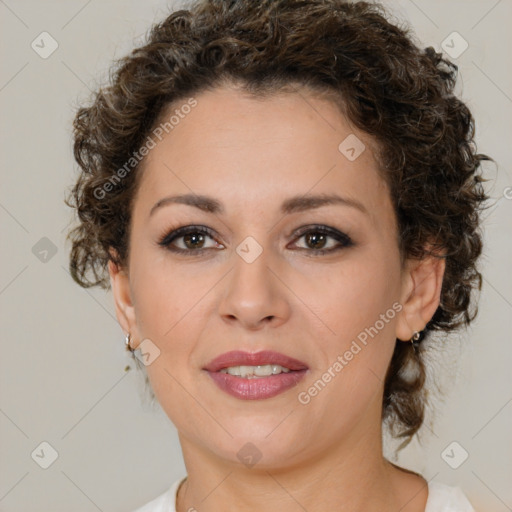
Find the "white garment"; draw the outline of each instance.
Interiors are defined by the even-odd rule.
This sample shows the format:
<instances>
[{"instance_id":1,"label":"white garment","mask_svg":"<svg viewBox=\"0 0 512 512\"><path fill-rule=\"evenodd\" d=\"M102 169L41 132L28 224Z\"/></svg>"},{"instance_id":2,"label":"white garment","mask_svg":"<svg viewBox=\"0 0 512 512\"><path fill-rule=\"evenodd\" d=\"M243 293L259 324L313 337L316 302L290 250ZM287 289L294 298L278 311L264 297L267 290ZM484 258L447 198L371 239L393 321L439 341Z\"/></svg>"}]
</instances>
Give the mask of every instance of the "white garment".
<instances>
[{"instance_id":1,"label":"white garment","mask_svg":"<svg viewBox=\"0 0 512 512\"><path fill-rule=\"evenodd\" d=\"M476 512L462 491L459 487L453 487L437 482L428 482L428 497L426 505L425 512ZM186 477L183 477L172 484L170 488L161 495L134 511L135 512L176 512L176 497L179 486Z\"/></svg>"}]
</instances>

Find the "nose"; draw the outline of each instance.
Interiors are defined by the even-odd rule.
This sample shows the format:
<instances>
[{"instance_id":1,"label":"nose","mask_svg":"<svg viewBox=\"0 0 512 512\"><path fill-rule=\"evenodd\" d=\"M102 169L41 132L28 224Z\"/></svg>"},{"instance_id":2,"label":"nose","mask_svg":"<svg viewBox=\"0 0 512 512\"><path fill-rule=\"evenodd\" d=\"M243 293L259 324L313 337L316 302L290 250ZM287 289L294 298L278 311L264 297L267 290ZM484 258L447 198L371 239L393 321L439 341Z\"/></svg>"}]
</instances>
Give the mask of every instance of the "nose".
<instances>
[{"instance_id":1,"label":"nose","mask_svg":"<svg viewBox=\"0 0 512 512\"><path fill-rule=\"evenodd\" d=\"M290 315L290 304L289 300L291 291L282 283L286 281L282 275L278 265L267 256L268 251L264 250L253 262L248 262L236 253L234 255L234 267L226 277L224 284L224 293L219 305L219 313L225 322L232 324L239 323L243 328L251 330L259 330L269 323L276 327L287 321Z\"/></svg>"}]
</instances>

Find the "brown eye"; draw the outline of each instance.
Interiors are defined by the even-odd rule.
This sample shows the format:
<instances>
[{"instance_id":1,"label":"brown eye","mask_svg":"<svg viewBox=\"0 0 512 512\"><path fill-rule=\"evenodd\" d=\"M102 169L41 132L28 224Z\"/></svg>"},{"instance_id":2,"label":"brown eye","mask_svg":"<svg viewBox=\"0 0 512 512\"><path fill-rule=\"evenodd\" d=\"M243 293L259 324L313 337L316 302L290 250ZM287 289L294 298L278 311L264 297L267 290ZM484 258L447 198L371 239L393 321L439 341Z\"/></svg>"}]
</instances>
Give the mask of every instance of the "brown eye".
<instances>
[{"instance_id":1,"label":"brown eye","mask_svg":"<svg viewBox=\"0 0 512 512\"><path fill-rule=\"evenodd\" d=\"M326 243L326 241L329 237L324 234L316 232L311 232L305 235L304 235L306 243L313 249L323 249Z\"/></svg>"},{"instance_id":2,"label":"brown eye","mask_svg":"<svg viewBox=\"0 0 512 512\"><path fill-rule=\"evenodd\" d=\"M204 241L205 238L203 234L199 233L190 233L192 234L188 234L181 237L179 238L182 238L185 246L190 249L201 248L203 247Z\"/></svg>"},{"instance_id":3,"label":"brown eye","mask_svg":"<svg viewBox=\"0 0 512 512\"><path fill-rule=\"evenodd\" d=\"M171 251L181 253L200 253L209 249L223 247L215 241L213 232L209 228L198 226L186 226L169 232L159 243L159 245L164 247ZM205 246L208 238L212 239L215 243L209 247ZM181 245L181 247L176 242L178 241Z\"/></svg>"},{"instance_id":4,"label":"brown eye","mask_svg":"<svg viewBox=\"0 0 512 512\"><path fill-rule=\"evenodd\" d=\"M303 250L311 249L311 252L319 254L323 254L335 251L355 245L347 234L326 226L309 226L297 234L298 239L304 238L305 243L307 247ZM328 244L329 238L339 243L331 243L331 247L325 248Z\"/></svg>"}]
</instances>

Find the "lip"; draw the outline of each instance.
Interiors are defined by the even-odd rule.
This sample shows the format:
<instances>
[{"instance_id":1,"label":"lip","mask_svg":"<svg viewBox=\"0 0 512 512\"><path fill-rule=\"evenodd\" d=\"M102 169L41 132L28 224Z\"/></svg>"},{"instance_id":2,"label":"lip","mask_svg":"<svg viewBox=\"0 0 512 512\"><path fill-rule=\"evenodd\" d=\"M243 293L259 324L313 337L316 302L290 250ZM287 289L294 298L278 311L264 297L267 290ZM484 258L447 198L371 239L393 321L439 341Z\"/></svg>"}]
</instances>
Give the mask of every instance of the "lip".
<instances>
[{"instance_id":1,"label":"lip","mask_svg":"<svg viewBox=\"0 0 512 512\"><path fill-rule=\"evenodd\" d=\"M232 351L222 354L210 361L204 369L210 372L217 372L224 368L235 366L253 366L273 364L277 364L294 371L308 370L308 366L304 363L298 360L274 351L266 350L255 353L251 353L243 351Z\"/></svg>"},{"instance_id":2,"label":"lip","mask_svg":"<svg viewBox=\"0 0 512 512\"><path fill-rule=\"evenodd\" d=\"M236 398L244 400L254 400L267 399L275 396L297 385L304 377L308 370L304 369L265 377L261 377L249 379L220 372L212 372L208 371L208 375L212 378L215 384L223 391Z\"/></svg>"},{"instance_id":3,"label":"lip","mask_svg":"<svg viewBox=\"0 0 512 512\"><path fill-rule=\"evenodd\" d=\"M255 353L240 351L233 351L222 354L214 359L204 368L217 386L223 391L236 398L247 400L267 399L277 395L297 385L305 376L309 368L305 363L280 353L266 350ZM231 366L255 366L277 364L292 370L288 372L269 376L248 379L218 371Z\"/></svg>"}]
</instances>

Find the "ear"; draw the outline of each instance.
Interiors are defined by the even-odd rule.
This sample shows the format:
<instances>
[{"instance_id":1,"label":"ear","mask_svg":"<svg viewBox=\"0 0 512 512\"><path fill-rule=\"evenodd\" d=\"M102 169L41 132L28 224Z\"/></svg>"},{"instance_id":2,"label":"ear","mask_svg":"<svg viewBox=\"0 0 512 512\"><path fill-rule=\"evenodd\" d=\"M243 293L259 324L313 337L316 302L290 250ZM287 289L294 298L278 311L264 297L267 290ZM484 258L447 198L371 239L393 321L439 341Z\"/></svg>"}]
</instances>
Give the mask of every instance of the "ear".
<instances>
[{"instance_id":1,"label":"ear","mask_svg":"<svg viewBox=\"0 0 512 512\"><path fill-rule=\"evenodd\" d=\"M116 314L119 324L126 334L130 333L132 340L131 345L134 350L140 342L140 338L138 333L135 313L130 286L129 276L127 271L119 266L113 261L109 259L108 266L111 286L113 293Z\"/></svg>"},{"instance_id":2,"label":"ear","mask_svg":"<svg viewBox=\"0 0 512 512\"><path fill-rule=\"evenodd\" d=\"M400 302L403 308L397 317L396 328L396 337L401 340L408 341L412 338L414 331L421 331L432 318L439 305L445 267L445 260L443 256L434 254L426 256L422 260L414 259L407 260L402 276L402 290Z\"/></svg>"}]
</instances>

